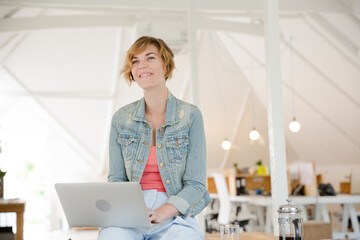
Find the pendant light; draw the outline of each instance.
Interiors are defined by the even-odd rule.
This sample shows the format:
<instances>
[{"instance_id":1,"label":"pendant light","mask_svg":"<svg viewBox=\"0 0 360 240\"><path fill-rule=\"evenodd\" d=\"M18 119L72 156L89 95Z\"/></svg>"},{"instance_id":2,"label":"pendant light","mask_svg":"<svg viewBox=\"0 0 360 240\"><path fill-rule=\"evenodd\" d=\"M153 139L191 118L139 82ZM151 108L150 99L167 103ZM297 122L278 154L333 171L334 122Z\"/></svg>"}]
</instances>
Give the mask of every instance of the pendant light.
<instances>
[{"instance_id":1,"label":"pendant light","mask_svg":"<svg viewBox=\"0 0 360 240\"><path fill-rule=\"evenodd\" d=\"M250 132L249 134L249 138L254 141L258 140L260 136L259 132L255 129L257 128L253 128Z\"/></svg>"},{"instance_id":2,"label":"pendant light","mask_svg":"<svg viewBox=\"0 0 360 240\"><path fill-rule=\"evenodd\" d=\"M251 82L250 86L251 94L251 106L252 118L253 128L250 132L249 134L249 138L253 141L255 141L259 139L260 135L255 126L256 119L255 118L254 103L254 99L253 82L253 78L254 80L253 73L253 63L252 61L251 68Z\"/></svg>"},{"instance_id":3,"label":"pendant light","mask_svg":"<svg viewBox=\"0 0 360 240\"><path fill-rule=\"evenodd\" d=\"M224 130L224 135L225 137L221 144L222 149L226 151L229 150L230 150L231 146L232 145L230 140L226 137L227 135L227 126L226 122L227 118L227 109L225 101L225 99L222 100L224 101L223 105L224 115L223 113Z\"/></svg>"},{"instance_id":4,"label":"pendant light","mask_svg":"<svg viewBox=\"0 0 360 240\"><path fill-rule=\"evenodd\" d=\"M294 84L293 67L293 49L292 42L292 37L291 37L289 43L291 51L290 56L290 60L291 78L291 86L292 98L292 102L293 118L289 125L289 128L291 132L295 133L299 131L301 127L300 123L296 120L295 109L294 92Z\"/></svg>"},{"instance_id":5,"label":"pendant light","mask_svg":"<svg viewBox=\"0 0 360 240\"><path fill-rule=\"evenodd\" d=\"M225 150L229 150L230 149L232 144L231 143L227 138L225 138L222 143L221 145L224 151Z\"/></svg>"},{"instance_id":6,"label":"pendant light","mask_svg":"<svg viewBox=\"0 0 360 240\"><path fill-rule=\"evenodd\" d=\"M301 127L300 123L297 121L295 117L294 117L292 121L290 122L289 127L290 131L294 132L295 133L299 131Z\"/></svg>"}]
</instances>

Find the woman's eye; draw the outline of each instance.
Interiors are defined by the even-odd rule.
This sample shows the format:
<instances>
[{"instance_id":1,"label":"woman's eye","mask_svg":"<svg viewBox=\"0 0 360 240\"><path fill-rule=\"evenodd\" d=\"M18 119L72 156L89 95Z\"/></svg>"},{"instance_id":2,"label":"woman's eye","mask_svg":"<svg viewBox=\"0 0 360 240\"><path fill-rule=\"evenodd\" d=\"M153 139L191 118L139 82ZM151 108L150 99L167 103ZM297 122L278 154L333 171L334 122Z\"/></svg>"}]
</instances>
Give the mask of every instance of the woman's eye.
<instances>
[{"instance_id":1,"label":"woman's eye","mask_svg":"<svg viewBox=\"0 0 360 240\"><path fill-rule=\"evenodd\" d=\"M147 58L149 59L147 60L152 60L156 58L151 56Z\"/></svg>"},{"instance_id":2,"label":"woman's eye","mask_svg":"<svg viewBox=\"0 0 360 240\"><path fill-rule=\"evenodd\" d=\"M138 60L135 60L133 61L132 62L133 65L138 63Z\"/></svg>"}]
</instances>

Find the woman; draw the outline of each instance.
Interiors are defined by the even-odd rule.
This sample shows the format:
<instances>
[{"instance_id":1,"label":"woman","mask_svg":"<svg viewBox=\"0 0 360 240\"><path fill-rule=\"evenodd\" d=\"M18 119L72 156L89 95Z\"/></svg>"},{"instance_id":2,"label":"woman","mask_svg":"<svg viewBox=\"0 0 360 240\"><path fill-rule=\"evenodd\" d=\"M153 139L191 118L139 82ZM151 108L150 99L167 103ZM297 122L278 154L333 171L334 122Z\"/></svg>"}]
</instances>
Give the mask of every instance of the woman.
<instances>
[{"instance_id":1,"label":"woman","mask_svg":"<svg viewBox=\"0 0 360 240\"><path fill-rule=\"evenodd\" d=\"M110 137L110 167L108 179L111 182L121 182L125 181L140 182L146 204L149 209L149 216L152 223L164 223L148 228L104 228L99 231L99 240L132 239L204 239L194 218L211 201L206 188L206 149L203 122L200 110L195 106L184 102L174 97L168 90L166 86L167 79L171 78L174 67L173 53L163 40L150 37L140 37L129 49L122 72L130 84L134 81L143 89L144 97L140 100L123 107L114 114L112 121Z\"/></svg>"}]
</instances>

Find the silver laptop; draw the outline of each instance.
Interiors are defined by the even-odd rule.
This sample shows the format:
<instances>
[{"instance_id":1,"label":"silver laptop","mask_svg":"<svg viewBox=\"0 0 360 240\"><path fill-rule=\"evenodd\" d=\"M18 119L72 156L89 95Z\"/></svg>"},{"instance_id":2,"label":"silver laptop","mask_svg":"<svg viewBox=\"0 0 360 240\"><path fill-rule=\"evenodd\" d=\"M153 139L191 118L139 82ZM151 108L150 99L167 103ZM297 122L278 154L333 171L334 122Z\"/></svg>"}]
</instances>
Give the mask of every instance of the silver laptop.
<instances>
[{"instance_id":1,"label":"silver laptop","mask_svg":"<svg viewBox=\"0 0 360 240\"><path fill-rule=\"evenodd\" d=\"M142 193L141 187L139 183L131 182L105 182L101 183L56 183L55 187L69 225L72 227L110 227L114 226L119 227L150 227L151 223L149 218L147 208Z\"/></svg>"}]
</instances>

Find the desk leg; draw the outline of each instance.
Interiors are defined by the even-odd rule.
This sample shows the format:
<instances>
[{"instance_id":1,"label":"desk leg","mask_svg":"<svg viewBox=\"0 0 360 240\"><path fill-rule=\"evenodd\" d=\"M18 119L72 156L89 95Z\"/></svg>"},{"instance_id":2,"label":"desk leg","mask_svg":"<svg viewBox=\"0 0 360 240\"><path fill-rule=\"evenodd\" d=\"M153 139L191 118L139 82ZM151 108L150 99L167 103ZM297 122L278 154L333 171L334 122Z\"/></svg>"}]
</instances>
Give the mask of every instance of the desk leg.
<instances>
[{"instance_id":1,"label":"desk leg","mask_svg":"<svg viewBox=\"0 0 360 240\"><path fill-rule=\"evenodd\" d=\"M348 209L350 216L353 228L353 232L355 233L359 233L360 232L359 229L359 223L357 217L356 211L354 205L352 204L346 204L344 205L348 205Z\"/></svg>"},{"instance_id":2,"label":"desk leg","mask_svg":"<svg viewBox=\"0 0 360 240\"><path fill-rule=\"evenodd\" d=\"M328 210L326 204L319 204L319 206L321 210L322 221L327 222L325 223L330 223L330 219Z\"/></svg>"},{"instance_id":3,"label":"desk leg","mask_svg":"<svg viewBox=\"0 0 360 240\"><path fill-rule=\"evenodd\" d=\"M266 214L265 218L266 216L265 229L265 233L270 234L272 234L273 233L272 228L272 208L271 206L267 206L266 209Z\"/></svg>"},{"instance_id":4,"label":"desk leg","mask_svg":"<svg viewBox=\"0 0 360 240\"><path fill-rule=\"evenodd\" d=\"M315 207L315 220L320 221L321 221L321 215L320 204L316 204Z\"/></svg>"},{"instance_id":5,"label":"desk leg","mask_svg":"<svg viewBox=\"0 0 360 240\"><path fill-rule=\"evenodd\" d=\"M255 209L258 221L260 227L260 231L264 231L265 227L265 223L264 218L265 218L264 213L264 208L260 206L256 206L255 204Z\"/></svg>"},{"instance_id":6,"label":"desk leg","mask_svg":"<svg viewBox=\"0 0 360 240\"><path fill-rule=\"evenodd\" d=\"M23 212L17 212L17 225L16 238L14 239L19 240L23 240Z\"/></svg>"},{"instance_id":7,"label":"desk leg","mask_svg":"<svg viewBox=\"0 0 360 240\"><path fill-rule=\"evenodd\" d=\"M253 215L250 210L249 207L250 207L248 203L243 203L239 206L241 206L241 210L240 214L243 214L245 216L253 216ZM252 232L253 231L254 221L252 217L251 218L249 222L247 230L248 232Z\"/></svg>"},{"instance_id":8,"label":"desk leg","mask_svg":"<svg viewBox=\"0 0 360 240\"><path fill-rule=\"evenodd\" d=\"M344 204L343 209L342 223L341 232L347 232L348 222L349 217L349 213L348 204Z\"/></svg>"},{"instance_id":9,"label":"desk leg","mask_svg":"<svg viewBox=\"0 0 360 240\"><path fill-rule=\"evenodd\" d=\"M303 221L308 221L308 217L307 210L305 205L301 205L301 207L303 210Z\"/></svg>"}]
</instances>

